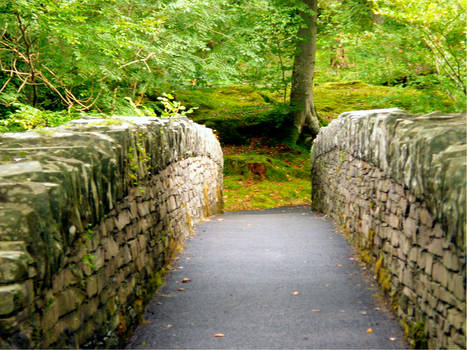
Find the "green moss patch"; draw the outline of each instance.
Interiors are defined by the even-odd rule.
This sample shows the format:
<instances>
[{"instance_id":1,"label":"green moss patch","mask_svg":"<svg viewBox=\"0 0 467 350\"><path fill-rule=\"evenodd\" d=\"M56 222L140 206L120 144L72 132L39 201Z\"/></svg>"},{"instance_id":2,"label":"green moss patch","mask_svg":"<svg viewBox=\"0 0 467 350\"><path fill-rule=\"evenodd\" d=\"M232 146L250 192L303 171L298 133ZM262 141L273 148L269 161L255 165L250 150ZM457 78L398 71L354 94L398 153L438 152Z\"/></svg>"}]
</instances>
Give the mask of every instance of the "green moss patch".
<instances>
[{"instance_id":1,"label":"green moss patch","mask_svg":"<svg viewBox=\"0 0 467 350\"><path fill-rule=\"evenodd\" d=\"M412 113L427 113L436 110L440 110L448 112L454 112L456 108L453 101L447 97L436 91L418 90L411 88L406 88L370 85L359 81L349 81L347 82L331 82L320 84L314 88L314 93L316 108L319 115L324 119L331 120L335 118L341 113L354 110L363 110L398 107Z\"/></svg>"},{"instance_id":2,"label":"green moss patch","mask_svg":"<svg viewBox=\"0 0 467 350\"><path fill-rule=\"evenodd\" d=\"M308 153L301 153L279 147L275 148L270 147L256 148L228 147L223 149L225 154L224 163L224 193L225 211L263 209L289 205L311 204L310 162ZM261 164L265 166L258 166L264 173L259 175L250 170L255 168L254 164Z\"/></svg>"}]
</instances>

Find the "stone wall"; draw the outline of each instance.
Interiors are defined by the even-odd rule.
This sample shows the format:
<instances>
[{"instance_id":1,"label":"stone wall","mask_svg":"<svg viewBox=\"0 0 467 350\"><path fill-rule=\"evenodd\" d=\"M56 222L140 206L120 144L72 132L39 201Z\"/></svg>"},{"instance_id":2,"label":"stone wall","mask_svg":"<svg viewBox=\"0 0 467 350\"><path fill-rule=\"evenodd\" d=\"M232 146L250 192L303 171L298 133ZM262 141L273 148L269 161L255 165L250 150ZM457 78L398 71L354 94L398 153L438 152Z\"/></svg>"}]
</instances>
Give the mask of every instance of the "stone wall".
<instances>
[{"instance_id":1,"label":"stone wall","mask_svg":"<svg viewBox=\"0 0 467 350\"><path fill-rule=\"evenodd\" d=\"M222 211L222 150L211 130L184 119L166 120L154 118L123 117L108 119L85 119L74 121L60 128L0 135L0 347L115 347L120 345L139 317L146 302L160 283L164 268L190 233L192 226L202 218Z\"/></svg>"},{"instance_id":2,"label":"stone wall","mask_svg":"<svg viewBox=\"0 0 467 350\"><path fill-rule=\"evenodd\" d=\"M352 112L345 113L321 130L313 145L312 181L313 185L312 206L336 219L341 228L360 250L362 259L371 265L381 288L390 296L395 310L407 335L411 338L414 346L436 348L465 348L466 321L465 317L466 283L465 247L466 219L466 167L467 159L466 136L466 115L433 114L417 116L396 109Z\"/></svg>"}]
</instances>

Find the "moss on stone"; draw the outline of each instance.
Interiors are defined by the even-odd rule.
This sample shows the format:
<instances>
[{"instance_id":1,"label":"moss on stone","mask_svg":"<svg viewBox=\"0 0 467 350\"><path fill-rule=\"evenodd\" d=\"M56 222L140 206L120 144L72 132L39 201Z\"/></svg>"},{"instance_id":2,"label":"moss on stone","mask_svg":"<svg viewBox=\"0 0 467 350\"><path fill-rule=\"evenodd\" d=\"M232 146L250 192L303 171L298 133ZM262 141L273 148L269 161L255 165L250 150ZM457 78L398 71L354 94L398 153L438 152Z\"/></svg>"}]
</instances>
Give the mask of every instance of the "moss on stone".
<instances>
[{"instance_id":1,"label":"moss on stone","mask_svg":"<svg viewBox=\"0 0 467 350\"><path fill-rule=\"evenodd\" d=\"M415 349L427 349L428 347L428 343L427 338L425 332L425 327L424 322L417 322L417 323L413 325L410 329L411 346Z\"/></svg>"}]
</instances>

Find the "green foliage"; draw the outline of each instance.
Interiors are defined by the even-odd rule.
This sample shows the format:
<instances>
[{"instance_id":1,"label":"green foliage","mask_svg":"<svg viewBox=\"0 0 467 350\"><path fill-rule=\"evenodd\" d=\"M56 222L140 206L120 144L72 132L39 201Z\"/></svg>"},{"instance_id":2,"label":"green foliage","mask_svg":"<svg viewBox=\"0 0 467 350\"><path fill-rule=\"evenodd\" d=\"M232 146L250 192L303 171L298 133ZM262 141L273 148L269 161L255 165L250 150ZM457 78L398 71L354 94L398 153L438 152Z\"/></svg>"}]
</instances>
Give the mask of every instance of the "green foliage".
<instances>
[{"instance_id":1,"label":"green foliage","mask_svg":"<svg viewBox=\"0 0 467 350\"><path fill-rule=\"evenodd\" d=\"M228 134L229 142L245 143L266 124L264 134L282 129L290 121L287 106L298 30L303 24L299 13L305 9L302 0L163 0L159 1L141 0L110 1L98 0L73 1L67 0L5 0L0 5L0 131L26 129L39 126L52 126L83 111L105 114L134 115L159 115L188 114L191 107L199 107L195 117L220 130L244 128L245 135ZM447 1L331 0L321 3L318 13L317 92L326 88L323 83L359 80L368 84L413 88L382 95L369 102L348 103L351 94L341 96L346 109L362 106L397 106L418 112L427 112L436 109L447 111L465 111L465 8L459 1ZM324 125L329 115L337 115L339 98L334 94L321 107L319 97L316 104ZM177 101L162 92L175 89ZM49 110L69 112L55 115L47 114ZM218 117L219 113L226 117L221 123ZM235 86L230 91L225 85Z\"/></svg>"},{"instance_id":2,"label":"green foliage","mask_svg":"<svg viewBox=\"0 0 467 350\"><path fill-rule=\"evenodd\" d=\"M15 103L11 106L14 108L14 112L2 117L0 115L0 132L21 132L30 129L48 127L55 127L68 121L79 117L79 115L75 113L73 114L66 111L56 112L46 111L42 111L31 106L19 103Z\"/></svg>"},{"instance_id":3,"label":"green foliage","mask_svg":"<svg viewBox=\"0 0 467 350\"><path fill-rule=\"evenodd\" d=\"M417 323L411 327L410 332L411 346L415 349L427 349L428 347L428 343L425 332L425 327L424 322L419 322Z\"/></svg>"},{"instance_id":4,"label":"green foliage","mask_svg":"<svg viewBox=\"0 0 467 350\"><path fill-rule=\"evenodd\" d=\"M466 72L465 49L465 10L459 1L430 1L424 0L408 1L370 0L366 1L348 0L321 2L321 7L317 60L318 73L316 79L317 83L333 81L360 80L375 85L410 87L422 91L422 106L431 106L424 100L424 96L445 96L452 100L451 105L456 106L444 111L465 111L465 76ZM435 106L441 108L447 104L443 103ZM426 112L422 107L420 111Z\"/></svg>"},{"instance_id":5,"label":"green foliage","mask_svg":"<svg viewBox=\"0 0 467 350\"><path fill-rule=\"evenodd\" d=\"M170 94L163 93L162 96L157 98L163 104L164 108L161 114L161 118L162 117L185 116L194 112L197 107L193 107L187 110L185 106L178 101Z\"/></svg>"}]
</instances>

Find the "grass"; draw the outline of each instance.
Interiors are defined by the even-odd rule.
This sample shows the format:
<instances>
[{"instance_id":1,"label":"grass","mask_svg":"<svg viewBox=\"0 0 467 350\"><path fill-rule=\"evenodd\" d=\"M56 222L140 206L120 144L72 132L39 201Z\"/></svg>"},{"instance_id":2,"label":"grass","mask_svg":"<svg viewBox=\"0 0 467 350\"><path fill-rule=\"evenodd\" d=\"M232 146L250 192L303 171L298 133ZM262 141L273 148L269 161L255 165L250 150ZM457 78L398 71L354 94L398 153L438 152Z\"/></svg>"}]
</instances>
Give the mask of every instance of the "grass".
<instances>
[{"instance_id":1,"label":"grass","mask_svg":"<svg viewBox=\"0 0 467 350\"><path fill-rule=\"evenodd\" d=\"M225 210L230 211L242 210L265 209L281 206L311 204L310 158L308 152L302 152L294 151L283 146L271 147L253 145L249 147L238 147L230 146L224 147L225 160L224 177L224 196ZM265 165L267 174L263 177L254 174L248 169L247 164L260 163Z\"/></svg>"}]
</instances>

